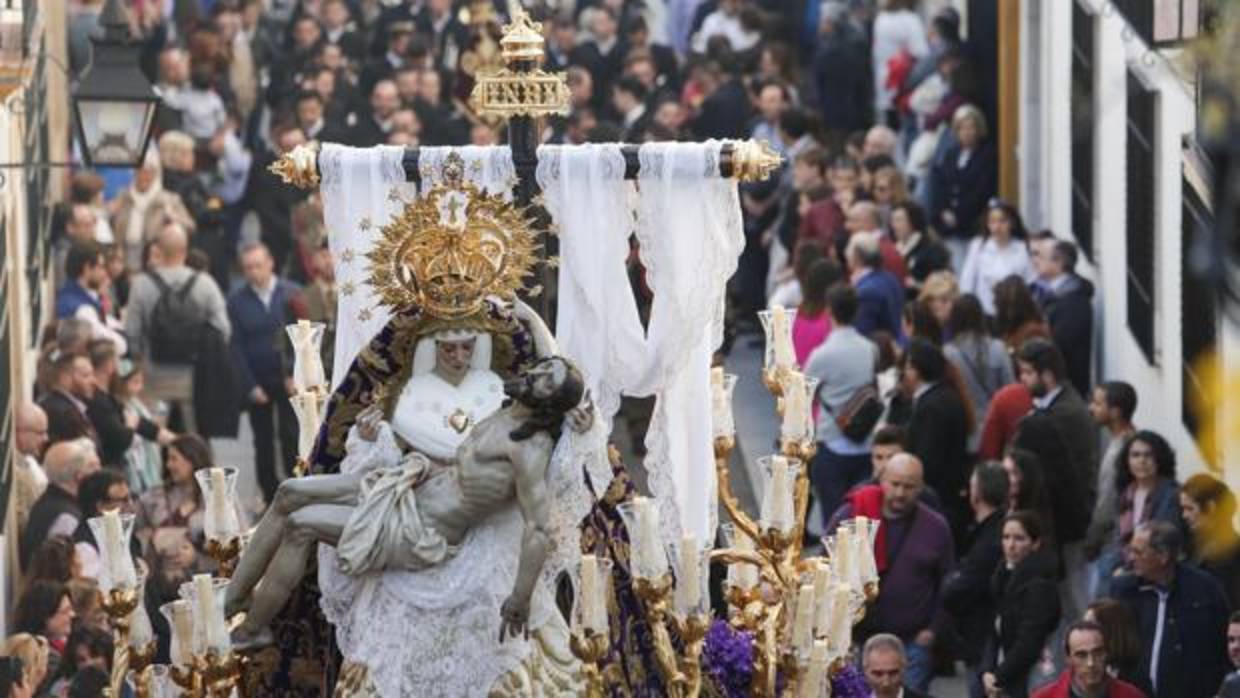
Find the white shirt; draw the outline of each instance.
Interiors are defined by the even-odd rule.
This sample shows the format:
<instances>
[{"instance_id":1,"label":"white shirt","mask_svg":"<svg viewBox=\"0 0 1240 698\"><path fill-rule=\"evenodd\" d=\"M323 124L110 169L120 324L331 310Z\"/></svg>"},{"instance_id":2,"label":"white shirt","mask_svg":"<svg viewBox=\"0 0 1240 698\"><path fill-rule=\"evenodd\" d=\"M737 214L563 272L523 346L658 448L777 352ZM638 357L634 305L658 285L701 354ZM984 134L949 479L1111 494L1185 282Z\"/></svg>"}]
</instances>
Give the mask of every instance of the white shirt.
<instances>
[{"instance_id":1,"label":"white shirt","mask_svg":"<svg viewBox=\"0 0 1240 698\"><path fill-rule=\"evenodd\" d=\"M996 313L993 290L994 286L1008 276L1015 274L1027 282L1033 277L1033 270L1026 246L1022 241L1014 239L1009 240L1006 245L1001 246L990 236L983 237L979 236L970 242L961 276L960 293L971 293L978 297L985 313L992 316Z\"/></svg>"},{"instance_id":2,"label":"white shirt","mask_svg":"<svg viewBox=\"0 0 1240 698\"><path fill-rule=\"evenodd\" d=\"M1044 410L1048 409L1063 390L1063 386L1059 386L1043 395L1042 397L1034 398L1033 402L1035 409Z\"/></svg>"},{"instance_id":3,"label":"white shirt","mask_svg":"<svg viewBox=\"0 0 1240 698\"><path fill-rule=\"evenodd\" d=\"M1166 607L1169 596L1169 591L1153 586L1143 588L1154 592L1158 597L1158 607L1155 630L1150 655L1150 682L1156 693L1159 687L1158 675L1161 646L1164 634L1166 615Z\"/></svg>"},{"instance_id":4,"label":"white shirt","mask_svg":"<svg viewBox=\"0 0 1240 698\"><path fill-rule=\"evenodd\" d=\"M741 23L739 14L730 16L719 9L706 17L698 33L693 38L693 50L699 53L705 53L710 39L716 36L722 36L726 38L734 51L744 51L755 45L761 38L760 34L746 30Z\"/></svg>"},{"instance_id":5,"label":"white shirt","mask_svg":"<svg viewBox=\"0 0 1240 698\"><path fill-rule=\"evenodd\" d=\"M919 16L911 10L885 10L879 12L874 20L873 31L872 61L875 91L876 106L880 111L891 108L894 93L886 84L888 73L888 62L903 48L916 58L926 55L929 51L925 28Z\"/></svg>"},{"instance_id":6,"label":"white shirt","mask_svg":"<svg viewBox=\"0 0 1240 698\"><path fill-rule=\"evenodd\" d=\"M269 283L266 289L260 288L251 284L250 287L263 304L266 309L270 310L270 308L276 285L274 276Z\"/></svg>"}]
</instances>

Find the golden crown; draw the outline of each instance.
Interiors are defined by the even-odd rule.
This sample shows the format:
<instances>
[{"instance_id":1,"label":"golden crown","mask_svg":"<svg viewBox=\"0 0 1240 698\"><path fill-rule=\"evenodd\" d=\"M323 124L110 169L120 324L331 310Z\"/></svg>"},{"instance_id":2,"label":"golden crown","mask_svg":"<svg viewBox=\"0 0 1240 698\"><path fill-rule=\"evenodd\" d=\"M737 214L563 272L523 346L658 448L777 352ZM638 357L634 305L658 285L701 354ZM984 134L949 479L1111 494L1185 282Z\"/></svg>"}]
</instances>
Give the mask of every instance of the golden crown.
<instances>
[{"instance_id":1,"label":"golden crown","mask_svg":"<svg viewBox=\"0 0 1240 698\"><path fill-rule=\"evenodd\" d=\"M394 309L418 307L433 317L456 320L483 312L486 297L495 296L509 301L524 284L537 259L536 235L522 210L497 195L487 193L462 178L457 163L445 164L445 181L410 203L380 231L380 238L367 256L370 262L370 282L381 303Z\"/></svg>"}]
</instances>

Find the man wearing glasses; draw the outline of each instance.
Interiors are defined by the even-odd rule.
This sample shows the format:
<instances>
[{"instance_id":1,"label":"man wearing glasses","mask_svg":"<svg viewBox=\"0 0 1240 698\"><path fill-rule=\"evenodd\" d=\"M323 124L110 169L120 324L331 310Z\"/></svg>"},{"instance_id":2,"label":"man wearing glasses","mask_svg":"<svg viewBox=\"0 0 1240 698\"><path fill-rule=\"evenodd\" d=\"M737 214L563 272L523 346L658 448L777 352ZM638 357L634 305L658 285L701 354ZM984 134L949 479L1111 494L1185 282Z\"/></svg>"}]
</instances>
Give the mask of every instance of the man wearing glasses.
<instances>
[{"instance_id":1,"label":"man wearing glasses","mask_svg":"<svg viewBox=\"0 0 1240 698\"><path fill-rule=\"evenodd\" d=\"M1149 677L1156 698L1195 698L1215 695L1229 665L1224 639L1229 616L1228 603L1220 584L1205 572L1179 561L1183 545L1179 528L1167 521L1148 521L1138 527L1133 535L1129 550L1133 574L1117 578L1112 587L1112 595L1131 609L1137 621L1142 647L1141 671Z\"/></svg>"},{"instance_id":2,"label":"man wearing glasses","mask_svg":"<svg viewBox=\"0 0 1240 698\"><path fill-rule=\"evenodd\" d=\"M1033 698L1143 698L1145 694L1133 685L1112 677L1107 669L1107 656L1102 626L1094 622L1081 620L1073 623L1068 629L1065 636L1066 663L1068 668L1055 682L1044 687L1033 694Z\"/></svg>"}]
</instances>

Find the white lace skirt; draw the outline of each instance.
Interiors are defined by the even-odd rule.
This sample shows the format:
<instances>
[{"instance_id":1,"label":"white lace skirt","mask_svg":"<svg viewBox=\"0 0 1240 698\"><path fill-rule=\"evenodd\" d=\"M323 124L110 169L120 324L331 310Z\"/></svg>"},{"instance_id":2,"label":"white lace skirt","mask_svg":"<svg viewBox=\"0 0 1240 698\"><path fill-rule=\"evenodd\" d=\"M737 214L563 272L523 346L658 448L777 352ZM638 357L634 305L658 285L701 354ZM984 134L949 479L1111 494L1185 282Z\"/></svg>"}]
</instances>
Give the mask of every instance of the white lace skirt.
<instances>
[{"instance_id":1,"label":"white lace skirt","mask_svg":"<svg viewBox=\"0 0 1240 698\"><path fill-rule=\"evenodd\" d=\"M334 626L344 660L366 665L375 688L385 698L450 696L455 697L485 697L499 678L519 666L534 644L520 638L499 642L500 607L511 592L517 569L523 523L516 507L505 508L469 531L453 556L436 566L416 571L392 570L352 577L342 573L334 547L322 545L319 552L319 579L325 616ZM531 605L531 631L556 620L554 601L544 587L538 584Z\"/></svg>"}]
</instances>

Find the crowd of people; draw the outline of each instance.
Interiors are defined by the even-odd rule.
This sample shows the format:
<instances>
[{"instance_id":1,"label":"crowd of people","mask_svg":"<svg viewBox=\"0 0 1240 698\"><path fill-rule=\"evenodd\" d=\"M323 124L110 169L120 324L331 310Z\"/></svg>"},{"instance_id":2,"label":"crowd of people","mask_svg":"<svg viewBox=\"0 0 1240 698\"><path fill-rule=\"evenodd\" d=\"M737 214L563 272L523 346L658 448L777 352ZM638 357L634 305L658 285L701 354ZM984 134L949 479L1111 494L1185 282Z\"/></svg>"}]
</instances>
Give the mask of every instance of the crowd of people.
<instances>
[{"instance_id":1,"label":"crowd of people","mask_svg":"<svg viewBox=\"0 0 1240 698\"><path fill-rule=\"evenodd\" d=\"M816 399L818 452L810 467L820 532L857 513L883 520L877 552L883 592L857 635L859 662L877 697L920 696L958 660L974 696L1240 697L1240 645L1240 621L1227 612L1240 601L1240 537L1234 527L1235 495L1212 475L1177 478L1177 455L1155 425L1133 425L1138 396L1130 384L1093 375L1093 286L1075 271L1079 255L1068 231L1026 230L1019 207L997 197L994 87L983 78L996 59L976 37L964 40L961 15L945 0L560 0L526 4L547 33L547 68L567 73L570 113L546 121L541 140L554 143L761 138L787 159L777 177L740 187L747 242L729 293L729 343L761 340L757 312L773 305L791 308L797 365L820 383ZM141 66L161 93L154 144L136 171L76 171L52 239L57 322L46 330L33 403L17 406L15 499L22 571L16 624L1 653L0 695L99 696L111 661L111 633L95 595L100 553L85 519L113 509L136 515L133 551L146 575L146 601L167 658L167 628L155 610L194 572L213 569L203 550L203 506L193 474L214 464L209 438L235 436L243 410L254 434L254 476L268 502L294 462L296 439L285 325L301 317L326 324L325 363L330 367L338 290L317 194L282 185L267 166L306 141L414 146L502 143L503 126L472 113L466 100L485 43L496 39L506 5L450 0L126 0L133 31L143 44ZM87 67L103 0L70 0L68 43L73 72ZM631 261L634 293L649 296L636 254Z\"/></svg>"}]
</instances>

